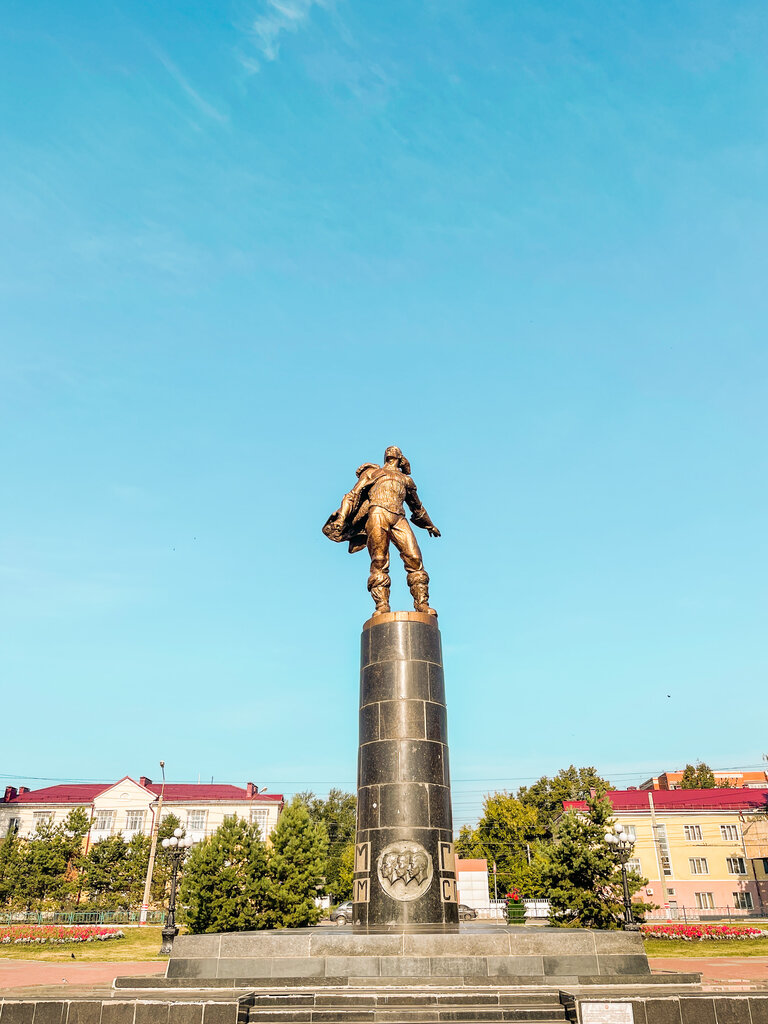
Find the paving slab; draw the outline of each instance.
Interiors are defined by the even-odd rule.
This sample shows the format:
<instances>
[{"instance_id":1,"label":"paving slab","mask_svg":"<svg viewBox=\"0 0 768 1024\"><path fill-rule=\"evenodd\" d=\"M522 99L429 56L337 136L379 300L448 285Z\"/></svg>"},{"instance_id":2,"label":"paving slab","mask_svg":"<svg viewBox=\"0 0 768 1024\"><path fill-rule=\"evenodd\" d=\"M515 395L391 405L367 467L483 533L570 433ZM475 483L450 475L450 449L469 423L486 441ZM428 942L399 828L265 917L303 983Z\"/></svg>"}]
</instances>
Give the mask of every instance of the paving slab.
<instances>
[{"instance_id":1,"label":"paving slab","mask_svg":"<svg viewBox=\"0 0 768 1024\"><path fill-rule=\"evenodd\" d=\"M706 988L716 987L768 989L768 957L748 957L729 956L725 957L658 957L648 958L653 974L660 974L664 972L702 972L702 985Z\"/></svg>"},{"instance_id":2,"label":"paving slab","mask_svg":"<svg viewBox=\"0 0 768 1024\"><path fill-rule=\"evenodd\" d=\"M113 978L127 976L147 976L164 975L166 968L166 961L152 961L105 963L96 962L82 963L73 962L6 959L0 958L0 994L6 998L24 997L30 989L44 988L55 992L50 998L62 998L62 990L77 988L99 988L111 991Z\"/></svg>"}]
</instances>

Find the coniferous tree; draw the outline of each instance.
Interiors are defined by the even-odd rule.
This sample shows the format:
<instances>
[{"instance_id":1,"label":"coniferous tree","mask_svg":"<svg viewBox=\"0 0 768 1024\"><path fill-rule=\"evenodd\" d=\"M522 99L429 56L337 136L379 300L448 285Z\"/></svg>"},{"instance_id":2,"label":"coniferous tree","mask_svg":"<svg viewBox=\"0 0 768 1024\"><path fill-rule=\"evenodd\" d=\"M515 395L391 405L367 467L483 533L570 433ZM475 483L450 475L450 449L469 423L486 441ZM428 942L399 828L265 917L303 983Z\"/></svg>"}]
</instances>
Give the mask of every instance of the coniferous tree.
<instances>
[{"instance_id":1,"label":"coniferous tree","mask_svg":"<svg viewBox=\"0 0 768 1024\"><path fill-rule=\"evenodd\" d=\"M78 870L81 864L83 841L90 824L87 814L83 808L74 808L63 823L55 824L49 820L39 821L34 832L22 845L19 850L21 864L14 902L28 909L39 908L45 905L62 905L78 888Z\"/></svg>"},{"instance_id":2,"label":"coniferous tree","mask_svg":"<svg viewBox=\"0 0 768 1024\"><path fill-rule=\"evenodd\" d=\"M623 891L620 864L617 854L605 841L605 835L612 823L612 807L607 797L594 796L587 799L588 813L567 812L560 820L555 840L542 876L550 903L550 923L557 925L591 927L604 929L618 927L623 915ZM629 874L630 892L635 892L647 881L634 874ZM642 904L637 909L642 914Z\"/></svg>"},{"instance_id":3,"label":"coniferous tree","mask_svg":"<svg viewBox=\"0 0 768 1024\"><path fill-rule=\"evenodd\" d=\"M272 846L269 857L269 871L270 879L266 917L269 928L299 927L315 924L322 914L314 902L322 885L323 871L326 863L328 844L326 828L324 822L313 822L307 808L299 796L284 810L272 835Z\"/></svg>"},{"instance_id":4,"label":"coniferous tree","mask_svg":"<svg viewBox=\"0 0 768 1024\"><path fill-rule=\"evenodd\" d=\"M22 867L20 842L15 832L9 832L0 844L0 907L14 904L18 892Z\"/></svg>"},{"instance_id":5,"label":"coniferous tree","mask_svg":"<svg viewBox=\"0 0 768 1024\"><path fill-rule=\"evenodd\" d=\"M227 817L213 835L191 850L184 865L180 893L183 918L193 933L252 930L267 927L265 909L265 894L268 887L266 847L260 837L258 827L235 817Z\"/></svg>"},{"instance_id":6,"label":"coniferous tree","mask_svg":"<svg viewBox=\"0 0 768 1024\"><path fill-rule=\"evenodd\" d=\"M81 884L90 901L96 905L117 909L127 903L126 880L126 860L127 846L121 834L104 837L92 845L83 863Z\"/></svg>"},{"instance_id":7,"label":"coniferous tree","mask_svg":"<svg viewBox=\"0 0 768 1024\"><path fill-rule=\"evenodd\" d=\"M324 800L310 791L298 794L299 799L305 804L313 822L322 822L326 828L328 839L328 852L325 866L321 873L324 877L324 891L330 895L338 902L352 897L352 882L345 864L353 857L356 826L356 795L333 787Z\"/></svg>"}]
</instances>

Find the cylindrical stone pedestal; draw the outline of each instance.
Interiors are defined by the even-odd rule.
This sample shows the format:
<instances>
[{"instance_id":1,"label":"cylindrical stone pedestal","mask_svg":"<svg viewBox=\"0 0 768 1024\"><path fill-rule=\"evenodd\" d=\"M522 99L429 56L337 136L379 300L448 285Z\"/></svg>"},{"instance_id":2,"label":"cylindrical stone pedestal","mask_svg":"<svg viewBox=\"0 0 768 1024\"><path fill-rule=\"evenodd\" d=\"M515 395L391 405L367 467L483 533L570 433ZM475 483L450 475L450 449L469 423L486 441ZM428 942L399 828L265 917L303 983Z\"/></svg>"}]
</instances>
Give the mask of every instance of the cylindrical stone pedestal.
<instances>
[{"instance_id":1,"label":"cylindrical stone pedestal","mask_svg":"<svg viewBox=\"0 0 768 1024\"><path fill-rule=\"evenodd\" d=\"M457 930L458 921L444 687L440 635L435 616L416 612L393 612L374 617L363 625L361 666L357 825L353 903L354 928L364 931L417 930Z\"/></svg>"}]
</instances>

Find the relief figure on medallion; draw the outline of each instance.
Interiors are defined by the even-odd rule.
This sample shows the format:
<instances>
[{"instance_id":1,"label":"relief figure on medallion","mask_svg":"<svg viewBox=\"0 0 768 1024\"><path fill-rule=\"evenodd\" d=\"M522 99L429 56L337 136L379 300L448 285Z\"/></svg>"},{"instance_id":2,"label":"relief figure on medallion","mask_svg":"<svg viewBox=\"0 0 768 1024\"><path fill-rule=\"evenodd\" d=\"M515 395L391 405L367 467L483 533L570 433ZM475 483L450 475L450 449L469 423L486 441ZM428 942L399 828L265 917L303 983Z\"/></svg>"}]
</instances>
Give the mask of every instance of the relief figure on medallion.
<instances>
[{"instance_id":1,"label":"relief figure on medallion","mask_svg":"<svg viewBox=\"0 0 768 1024\"><path fill-rule=\"evenodd\" d=\"M404 503L411 511L411 522L424 529L434 538L441 535L421 503L415 484L410 475L410 464L397 446L386 448L383 466L367 462L357 469L357 483L344 497L340 507L327 521L322 531L334 542L348 542L350 554L367 547L371 561L368 589L375 603L374 615L390 612L389 598L391 583L389 572L389 547L392 542L399 552L406 571L406 577L416 611L437 615L429 605L429 576L425 570L419 545L405 514Z\"/></svg>"}]
</instances>

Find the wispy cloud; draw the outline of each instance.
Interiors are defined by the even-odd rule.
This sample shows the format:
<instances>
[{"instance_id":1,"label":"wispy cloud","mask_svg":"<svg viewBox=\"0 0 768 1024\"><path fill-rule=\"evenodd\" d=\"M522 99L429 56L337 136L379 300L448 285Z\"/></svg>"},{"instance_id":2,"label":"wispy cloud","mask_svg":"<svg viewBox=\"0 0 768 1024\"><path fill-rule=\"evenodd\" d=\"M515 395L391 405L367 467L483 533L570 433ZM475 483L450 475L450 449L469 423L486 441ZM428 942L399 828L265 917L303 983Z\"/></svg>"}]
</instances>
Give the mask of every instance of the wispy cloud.
<instances>
[{"instance_id":1,"label":"wispy cloud","mask_svg":"<svg viewBox=\"0 0 768 1024\"><path fill-rule=\"evenodd\" d=\"M263 12L253 19L248 31L263 59L267 61L274 61L279 57L280 37L287 32L296 32L308 18L313 7L329 7L329 0L267 0ZM251 74L256 73L260 67L259 62L250 57L239 54L239 59L244 68Z\"/></svg>"},{"instance_id":2,"label":"wispy cloud","mask_svg":"<svg viewBox=\"0 0 768 1024\"><path fill-rule=\"evenodd\" d=\"M229 118L209 102L196 90L185 75L163 50L153 43L149 43L150 47L157 58L178 85L202 114L221 123L226 122Z\"/></svg>"}]
</instances>

